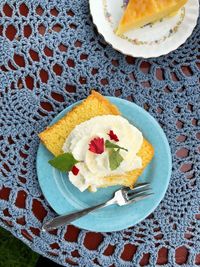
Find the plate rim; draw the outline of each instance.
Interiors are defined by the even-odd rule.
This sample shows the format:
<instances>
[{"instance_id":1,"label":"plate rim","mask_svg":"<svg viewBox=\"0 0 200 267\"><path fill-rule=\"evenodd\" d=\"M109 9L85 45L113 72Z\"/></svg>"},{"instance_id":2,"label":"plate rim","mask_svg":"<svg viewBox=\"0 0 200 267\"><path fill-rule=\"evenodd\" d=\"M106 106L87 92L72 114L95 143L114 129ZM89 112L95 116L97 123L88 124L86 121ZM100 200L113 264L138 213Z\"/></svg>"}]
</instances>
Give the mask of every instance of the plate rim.
<instances>
[{"instance_id":1,"label":"plate rim","mask_svg":"<svg viewBox=\"0 0 200 267\"><path fill-rule=\"evenodd\" d=\"M110 96L106 96L104 97L108 98L111 102L116 100L122 103L122 104L126 103L126 104L135 106L139 111L140 112L148 116L151 120L156 126L159 130L166 149L167 150L168 164L169 164L168 169L168 174L166 177L166 185L163 189L163 192L159 195L159 199L156 202L148 212L148 213L136 220L132 223L122 227L119 225L111 225L115 227L112 228L112 227L107 230L105 230L105 226L104 225L102 229L100 225L95 225L87 227L83 227L81 222L79 222L79 220L73 222L72 224L77 227L82 229L91 231L96 232L111 232L120 231L133 226L144 220L147 217L157 208L164 197L168 188L171 176L172 170L172 157L171 150L169 145L168 140L163 130L155 118L149 113L141 107L134 103L124 99ZM38 168L39 154L41 149L43 149L47 150L41 142L40 142L38 147L36 159L36 163L37 177L39 182L40 188L46 200L54 211L58 214L51 195L48 192L46 195L46 188L42 186L41 181L38 174L39 173ZM80 100L70 105L64 109L53 118L49 125L51 125L56 122L58 116L62 116L67 113L74 107L83 101L84 100ZM123 112L122 110L122 114L123 116Z\"/></svg>"},{"instance_id":2,"label":"plate rim","mask_svg":"<svg viewBox=\"0 0 200 267\"><path fill-rule=\"evenodd\" d=\"M101 31L99 27L96 19L94 15L93 17L92 6L92 2L95 3L99 2L95 0L89 0L89 8L93 23L96 27L99 34L102 35L105 40L112 48L121 53L125 55L137 58L145 58L143 59L151 58L155 58L166 55L176 50L187 41L187 40L192 34L197 24L199 15L199 1L197 0L192 0L190 1L194 1L197 6L198 11L192 26L190 28L189 26L188 34L184 35L184 38L179 39L182 40L176 44L174 47L169 49L166 48L166 50L164 53L160 52L159 53L157 49L157 54L155 51L154 55L150 55L142 53L139 54L139 53L136 54L135 52L131 53L129 53L122 48L124 47L118 47L109 40L108 41L108 37ZM103 0L98 0L101 1Z\"/></svg>"}]
</instances>

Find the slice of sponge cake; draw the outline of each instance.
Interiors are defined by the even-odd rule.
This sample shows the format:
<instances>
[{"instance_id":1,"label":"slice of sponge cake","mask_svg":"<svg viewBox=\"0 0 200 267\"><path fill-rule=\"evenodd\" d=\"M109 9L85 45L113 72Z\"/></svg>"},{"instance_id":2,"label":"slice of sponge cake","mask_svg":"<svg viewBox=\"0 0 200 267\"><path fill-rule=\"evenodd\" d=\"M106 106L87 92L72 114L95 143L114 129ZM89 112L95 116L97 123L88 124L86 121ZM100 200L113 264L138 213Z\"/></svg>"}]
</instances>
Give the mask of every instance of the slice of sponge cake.
<instances>
[{"instance_id":1,"label":"slice of sponge cake","mask_svg":"<svg viewBox=\"0 0 200 267\"><path fill-rule=\"evenodd\" d=\"M151 23L159 20L171 14L176 14L176 12L188 1L186 0L129 0L129 2L121 19L117 30L117 34L120 35L130 30L141 27L149 23Z\"/></svg>"},{"instance_id":2,"label":"slice of sponge cake","mask_svg":"<svg viewBox=\"0 0 200 267\"><path fill-rule=\"evenodd\" d=\"M75 127L77 125L96 116L105 115L120 115L120 112L116 106L112 104L104 97L100 94L93 90L91 94L82 102L65 115L65 116L56 123L49 127L45 130L39 134L39 136L42 142L50 152L56 156L63 153L62 147L66 139L70 133ZM106 177L102 177L104 182L102 187L105 187L115 185L124 185L132 187L145 168L151 160L154 154L154 150L152 146L148 141L144 139L142 146L137 155L142 158L142 168L131 171L119 176L118 175Z\"/></svg>"}]
</instances>

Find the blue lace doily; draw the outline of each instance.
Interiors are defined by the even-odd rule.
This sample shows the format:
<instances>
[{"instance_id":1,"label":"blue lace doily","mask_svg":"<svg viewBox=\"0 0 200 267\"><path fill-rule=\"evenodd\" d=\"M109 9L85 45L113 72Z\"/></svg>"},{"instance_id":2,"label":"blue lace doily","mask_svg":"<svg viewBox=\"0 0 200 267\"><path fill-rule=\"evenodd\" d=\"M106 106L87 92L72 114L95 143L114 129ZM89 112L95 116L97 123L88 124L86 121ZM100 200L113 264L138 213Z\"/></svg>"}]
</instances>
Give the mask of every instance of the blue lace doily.
<instances>
[{"instance_id":1,"label":"blue lace doily","mask_svg":"<svg viewBox=\"0 0 200 267\"><path fill-rule=\"evenodd\" d=\"M89 5L87 0L23 0L1 0L0 7L0 178L0 225L7 229L37 252L65 266L77 265L82 267L107 266L139 266L144 255L149 253L149 262L146 266L156 266L161 250L165 250L168 256L164 266L179 266L176 256L177 251L182 248L187 256L183 266L197 266L197 255L200 251L199 233L200 229L200 185L199 181L200 167L200 91L199 87L200 71L200 34L199 23L192 35L183 46L168 55L156 59L142 60L122 55L107 44L97 32L89 13ZM55 215L43 197L37 181L35 162L39 141L37 134L49 124L53 117L70 104L87 96L91 88L96 88L103 94L116 96L133 101L150 112L158 121L167 135L173 155L173 172L166 196L154 213L144 221L132 228L120 232L100 234L94 234L100 241L97 249L89 249L85 242L91 233L84 230L77 231L77 236L70 240L69 235L72 225L50 233L40 231L43 219L47 220ZM123 253L127 248L134 252L125 259Z\"/></svg>"}]
</instances>

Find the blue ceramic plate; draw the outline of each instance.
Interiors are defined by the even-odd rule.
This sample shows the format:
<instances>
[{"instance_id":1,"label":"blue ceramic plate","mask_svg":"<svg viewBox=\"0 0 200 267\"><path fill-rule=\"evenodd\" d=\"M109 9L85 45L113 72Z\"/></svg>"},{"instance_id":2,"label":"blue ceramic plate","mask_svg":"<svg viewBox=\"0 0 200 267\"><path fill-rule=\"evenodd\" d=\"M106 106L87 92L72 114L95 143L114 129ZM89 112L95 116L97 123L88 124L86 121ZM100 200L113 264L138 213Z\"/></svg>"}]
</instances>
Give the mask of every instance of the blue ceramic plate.
<instances>
[{"instance_id":1,"label":"blue ceramic plate","mask_svg":"<svg viewBox=\"0 0 200 267\"><path fill-rule=\"evenodd\" d=\"M109 100L119 108L123 116L139 129L141 130L145 138L154 146L155 152L155 156L149 165L145 170L139 179L139 182L148 182L150 183L154 193L151 197L136 203L120 207L116 205L110 206L86 216L74 222L73 224L81 228L93 231L98 231L105 232L116 231L124 229L134 225L141 221L151 213L158 205L164 196L167 189L171 174L171 157L170 148L166 137L162 129L153 117L144 110L133 103L118 98L108 97ZM66 214L92 206L108 200L119 187L111 187L104 189L99 189L95 194L87 191L81 192L70 183L66 174L60 172L47 163L54 156L40 143L37 156L37 172L40 185L44 195L51 206L58 214ZM78 103L75 103L61 112L52 122L52 124L59 120L61 118Z\"/></svg>"}]
</instances>

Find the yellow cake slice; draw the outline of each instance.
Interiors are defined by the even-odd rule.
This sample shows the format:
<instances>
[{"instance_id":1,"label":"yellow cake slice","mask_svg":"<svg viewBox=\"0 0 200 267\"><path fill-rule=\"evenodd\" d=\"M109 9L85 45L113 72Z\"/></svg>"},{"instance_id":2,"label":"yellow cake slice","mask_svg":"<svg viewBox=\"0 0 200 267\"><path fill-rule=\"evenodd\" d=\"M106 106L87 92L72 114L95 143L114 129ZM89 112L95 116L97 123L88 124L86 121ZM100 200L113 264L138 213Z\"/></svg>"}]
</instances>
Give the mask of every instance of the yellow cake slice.
<instances>
[{"instance_id":1,"label":"yellow cake slice","mask_svg":"<svg viewBox=\"0 0 200 267\"><path fill-rule=\"evenodd\" d=\"M129 0L129 2L121 19L118 27L116 32L119 36L120 35L130 30L141 27L149 23L151 23L159 20L173 13L175 13L189 0Z\"/></svg>"},{"instance_id":2,"label":"yellow cake slice","mask_svg":"<svg viewBox=\"0 0 200 267\"><path fill-rule=\"evenodd\" d=\"M49 127L39 134L39 136L42 142L51 153L56 156L63 153L62 147L66 139L71 132L75 127L75 126L96 116L105 115L120 115L120 112L116 106L112 104L104 97L100 94L93 90L91 94L82 102L74 108L55 124ZM148 141L144 139L142 146L138 153L142 160L142 168L131 171L119 176L118 175L106 177L102 177L103 181L101 187L105 187L115 185L124 185L132 187L135 183L145 168L152 159L154 154L154 150L152 146Z\"/></svg>"}]
</instances>

